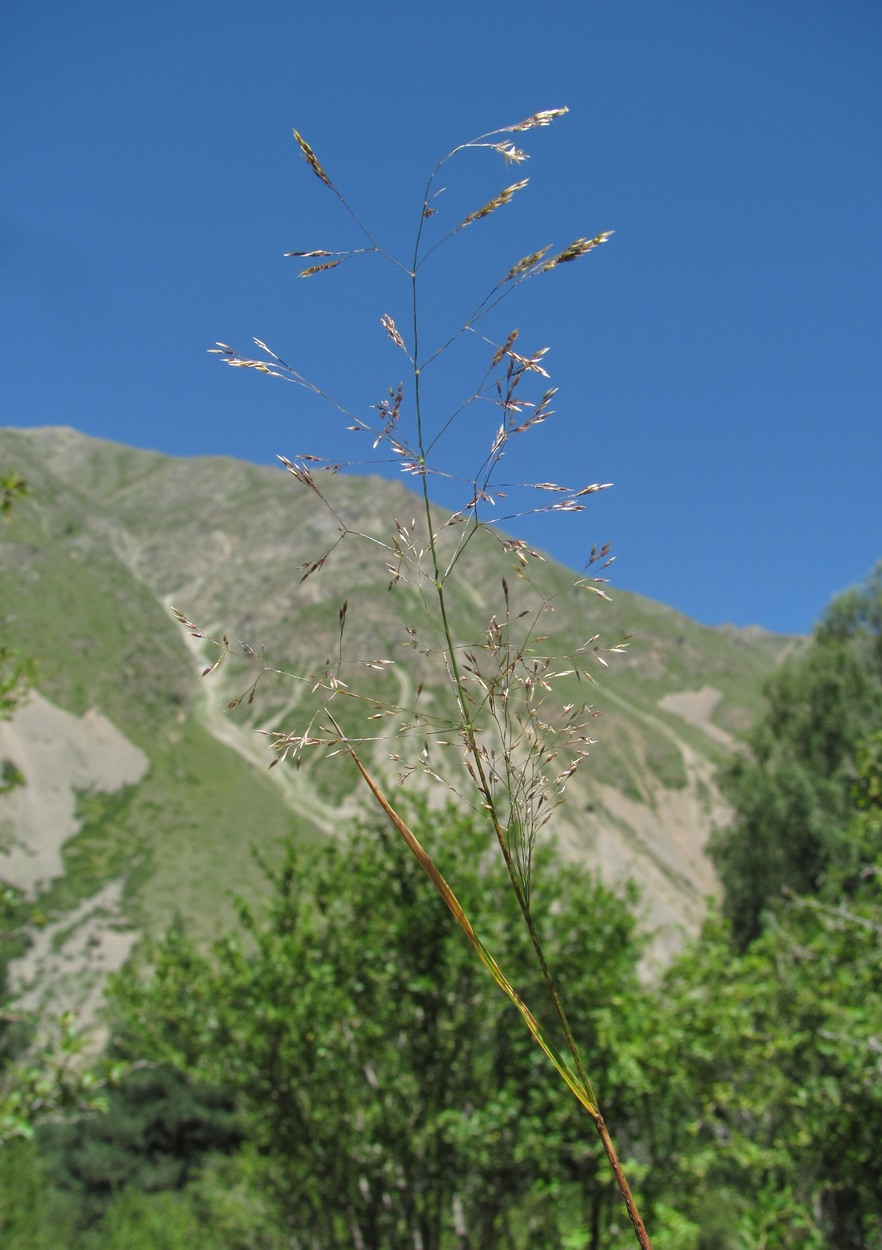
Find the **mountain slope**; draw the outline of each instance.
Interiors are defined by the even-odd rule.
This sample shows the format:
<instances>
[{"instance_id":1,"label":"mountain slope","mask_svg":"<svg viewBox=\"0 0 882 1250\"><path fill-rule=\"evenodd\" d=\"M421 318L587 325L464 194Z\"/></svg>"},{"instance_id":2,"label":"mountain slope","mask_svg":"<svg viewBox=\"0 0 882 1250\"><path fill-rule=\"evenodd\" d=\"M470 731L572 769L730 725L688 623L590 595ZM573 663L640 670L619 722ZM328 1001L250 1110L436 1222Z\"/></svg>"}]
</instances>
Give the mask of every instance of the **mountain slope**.
<instances>
[{"instance_id":1,"label":"mountain slope","mask_svg":"<svg viewBox=\"0 0 882 1250\"><path fill-rule=\"evenodd\" d=\"M171 604L208 631L247 641L270 665L301 677L341 651L339 609L346 600L346 654L382 663L381 670L352 666L368 683L367 696L403 709L388 725L393 738L417 698L440 710L445 696L432 667L431 644L403 650L424 632L419 593L403 581L390 592L387 551L349 538L335 547L342 528L385 536L420 513L414 495L384 480L342 475L323 483L334 514L305 486L281 472L223 459L181 460L84 437L68 428L0 432L0 463L22 471L32 490L0 534L0 617L5 638L38 659L40 695L73 717L101 716L148 761L143 776L114 788L72 778L69 789L80 832L66 835L14 817L10 796L0 795L0 878L38 895L46 914L64 916L117 881L120 901L112 925L156 931L181 912L208 933L227 913L224 890L254 888L259 876L249 850L252 841L269 848L294 822L305 836L328 836L365 804L349 764L315 754L297 771L287 765L266 772L271 756L260 728L298 729L309 685L295 679L262 676L255 704L224 711L259 671L231 659L202 683L198 675L217 655L173 620ZM508 574L519 609L532 612L547 598L555 608L541 617L548 648L567 653L598 633L610 644L627 632L634 636L626 654L612 656L589 695L597 710L591 759L570 785L567 804L554 829L566 853L592 859L608 877L633 876L641 886L661 951L675 944L680 927L693 928L716 881L702 849L712 826L725 815L714 779L715 769L760 708L762 676L801 641L750 630L710 629L632 593L613 591L610 604L570 588L573 576L551 562L531 562L532 587ZM500 551L495 540L478 538L467 548L453 631L465 645L481 637L502 601ZM64 877L15 879L12 842L44 837L63 843ZM375 767L394 783L389 740L363 746ZM43 765L25 780L34 797L60 783ZM302 581L302 566L334 547L321 571ZM344 718L359 706L343 699ZM573 701L586 696L571 679Z\"/></svg>"}]
</instances>

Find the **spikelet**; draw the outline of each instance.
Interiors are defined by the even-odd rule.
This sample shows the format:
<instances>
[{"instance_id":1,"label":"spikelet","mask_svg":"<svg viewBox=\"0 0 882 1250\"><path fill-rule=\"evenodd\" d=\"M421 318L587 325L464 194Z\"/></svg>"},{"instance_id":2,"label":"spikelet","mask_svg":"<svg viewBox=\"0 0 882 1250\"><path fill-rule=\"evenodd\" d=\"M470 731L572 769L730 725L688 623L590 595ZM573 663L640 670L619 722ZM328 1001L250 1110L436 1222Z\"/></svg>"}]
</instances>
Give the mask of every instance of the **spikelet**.
<instances>
[{"instance_id":1,"label":"spikelet","mask_svg":"<svg viewBox=\"0 0 882 1250\"><path fill-rule=\"evenodd\" d=\"M397 346L406 351L405 345L401 335L397 328L393 319L388 313L381 316L381 322L389 337Z\"/></svg>"},{"instance_id":2,"label":"spikelet","mask_svg":"<svg viewBox=\"0 0 882 1250\"><path fill-rule=\"evenodd\" d=\"M570 262L586 254L609 239L614 232L607 231L599 234L592 239L580 238L576 240L560 253L542 267L542 272L547 271L562 263Z\"/></svg>"},{"instance_id":3,"label":"spikelet","mask_svg":"<svg viewBox=\"0 0 882 1250\"><path fill-rule=\"evenodd\" d=\"M509 202L513 198L514 194L525 187L529 180L525 179L506 188L480 209L468 215L458 228L462 228L488 215Z\"/></svg>"},{"instance_id":4,"label":"spikelet","mask_svg":"<svg viewBox=\"0 0 882 1250\"><path fill-rule=\"evenodd\" d=\"M518 277L525 273L540 261L547 253L550 249L550 244L538 251L524 257L516 263L508 273L503 281L506 282Z\"/></svg>"},{"instance_id":5,"label":"spikelet","mask_svg":"<svg viewBox=\"0 0 882 1250\"><path fill-rule=\"evenodd\" d=\"M537 127L549 126L555 119L564 115L569 111L567 107L553 109L537 112L518 124L506 128L507 132L521 132Z\"/></svg>"},{"instance_id":6,"label":"spikelet","mask_svg":"<svg viewBox=\"0 0 882 1250\"><path fill-rule=\"evenodd\" d=\"M307 142L301 136L295 128L292 133L301 150L303 155L313 171L330 189L335 190L332 183L320 164L313 150Z\"/></svg>"},{"instance_id":7,"label":"spikelet","mask_svg":"<svg viewBox=\"0 0 882 1250\"><path fill-rule=\"evenodd\" d=\"M301 271L298 276L302 278L309 277L317 273L334 269L342 263L342 259L338 259L309 267Z\"/></svg>"}]
</instances>

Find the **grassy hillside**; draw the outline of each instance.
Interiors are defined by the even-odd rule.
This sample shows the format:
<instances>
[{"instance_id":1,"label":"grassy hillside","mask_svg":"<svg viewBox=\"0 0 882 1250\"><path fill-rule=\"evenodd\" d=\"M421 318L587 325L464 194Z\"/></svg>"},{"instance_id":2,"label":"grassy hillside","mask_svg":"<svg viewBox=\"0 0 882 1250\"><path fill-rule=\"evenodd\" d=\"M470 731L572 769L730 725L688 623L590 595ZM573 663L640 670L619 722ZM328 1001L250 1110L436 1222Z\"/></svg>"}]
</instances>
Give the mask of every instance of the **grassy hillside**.
<instances>
[{"instance_id":1,"label":"grassy hillside","mask_svg":"<svg viewBox=\"0 0 882 1250\"><path fill-rule=\"evenodd\" d=\"M265 771L271 756L256 728L296 728L305 688L292 679L266 678L254 706L223 710L256 674L245 662L227 664L202 683L197 674L215 655L175 623L171 604L207 630L249 643L272 666L301 676L337 652L340 604L347 600L346 649L354 659L394 660L385 672L352 667L370 695L407 709L424 681L423 702L444 699L429 657L402 647L423 627L418 593L402 584L390 592L385 552L348 540L337 547L321 572L303 582L301 566L334 545L340 524L386 537L396 516L406 525L418 507L404 488L379 479L338 476L327 484L337 519L318 505L311 491L282 472L222 459L181 460L84 437L66 428L0 432L0 463L22 471L32 491L0 531L0 617L5 638L37 659L40 692L78 717L95 708L148 757L144 780L121 791L93 790L76 796L79 831L64 843L65 878L42 883L40 905L54 916L95 895L107 879L123 880L123 911L112 922L156 931L180 912L208 932L226 912L225 891L257 880L249 844L271 845L295 821L305 836L326 835L348 821L360 800L352 770L316 756L298 772L286 767ZM713 770L760 708L762 677L799 641L752 630L710 629L643 597L615 590L609 603L568 587L573 577L551 561L532 565L533 587L512 577L512 599L525 612L547 597L555 602L541 623L550 649L571 650L596 633L610 645L625 633L633 636L627 654L614 656L589 693L598 715L591 763L574 784L558 836L567 853L594 859L608 875L634 875L642 885L653 922L669 930L695 923L714 878L702 850L712 823L722 816ZM498 545L491 539L470 545L454 628L464 645L478 638L502 600ZM387 741L373 747L374 764L394 782ZM30 775L28 785L36 794L53 779ZM582 701L585 683L561 694Z\"/></svg>"}]
</instances>

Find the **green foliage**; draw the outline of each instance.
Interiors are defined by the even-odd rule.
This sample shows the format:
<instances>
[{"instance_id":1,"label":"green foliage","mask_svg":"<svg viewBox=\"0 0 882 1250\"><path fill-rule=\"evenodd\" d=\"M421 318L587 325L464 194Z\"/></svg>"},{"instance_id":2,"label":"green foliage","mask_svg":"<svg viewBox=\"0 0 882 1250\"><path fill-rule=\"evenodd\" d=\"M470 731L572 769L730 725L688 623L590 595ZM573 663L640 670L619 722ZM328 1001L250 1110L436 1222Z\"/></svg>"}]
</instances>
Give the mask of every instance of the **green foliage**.
<instances>
[{"instance_id":1,"label":"green foliage","mask_svg":"<svg viewBox=\"0 0 882 1250\"><path fill-rule=\"evenodd\" d=\"M21 1137L0 1146L0 1244L4 1250L55 1250L74 1246L76 1213L72 1206L54 1190L33 1141Z\"/></svg>"},{"instance_id":2,"label":"green foliage","mask_svg":"<svg viewBox=\"0 0 882 1250\"><path fill-rule=\"evenodd\" d=\"M882 985L879 956L882 913L878 892L855 909L828 915L798 904L742 956L736 954L722 932L708 933L700 951L676 969L668 983L667 1015L658 1030L652 1068L673 1101L658 1109L656 1122L666 1124L666 1155L677 1161L675 1177L665 1172L663 1156L656 1156L653 1184L685 1196L684 1210L708 1234L714 1232L713 1211L726 1211L727 1238L713 1243L734 1248L882 1246L878 1214L882 1207L877 1145L882 1138L882 1109L878 1041L882 1027Z\"/></svg>"},{"instance_id":3,"label":"green foliage","mask_svg":"<svg viewBox=\"0 0 882 1250\"><path fill-rule=\"evenodd\" d=\"M3 759L0 763L0 795L25 784L26 779L20 768L11 760Z\"/></svg>"},{"instance_id":4,"label":"green foliage","mask_svg":"<svg viewBox=\"0 0 882 1250\"><path fill-rule=\"evenodd\" d=\"M7 520L15 501L28 493L28 487L25 479L17 470L7 470L0 473L0 517Z\"/></svg>"},{"instance_id":5,"label":"green foliage","mask_svg":"<svg viewBox=\"0 0 882 1250\"><path fill-rule=\"evenodd\" d=\"M220 1246L218 1242L205 1240L208 1230L186 1194L164 1190L157 1193L147 1193L129 1186L114 1199L100 1223L77 1237L71 1250L189 1250L204 1245Z\"/></svg>"},{"instance_id":6,"label":"green foliage","mask_svg":"<svg viewBox=\"0 0 882 1250\"><path fill-rule=\"evenodd\" d=\"M131 1181L112 1195L97 1221L83 1206L79 1192L52 1184L51 1171L33 1143L19 1139L0 1148L0 1243L4 1250L141 1250L191 1250L205 1246L215 1250L291 1250L291 1242L279 1224L277 1210L250 1185L251 1162L246 1154L207 1156L203 1167L184 1188L148 1191Z\"/></svg>"},{"instance_id":7,"label":"green foliage","mask_svg":"<svg viewBox=\"0 0 882 1250\"><path fill-rule=\"evenodd\" d=\"M882 1175L879 1168L879 1144L882 1139L882 1085L880 1067L882 1028L882 859L878 834L882 818L882 733L877 733L860 753L859 805L847 832L848 838L876 851L856 883L831 874L817 896L791 897L747 951L735 950L726 927L715 921L671 970L635 1049L640 1079L652 1104L652 1161L645 1177L650 1196L671 1202L701 1230L697 1247L841 1250L878 1250L882 1245Z\"/></svg>"},{"instance_id":8,"label":"green foliage","mask_svg":"<svg viewBox=\"0 0 882 1250\"><path fill-rule=\"evenodd\" d=\"M824 614L818 630L818 639L823 642L830 640L856 643L868 668L874 668L878 677L882 678L882 561L880 561L868 577L864 585L850 588L835 598Z\"/></svg>"},{"instance_id":9,"label":"green foliage","mask_svg":"<svg viewBox=\"0 0 882 1250\"><path fill-rule=\"evenodd\" d=\"M237 1147L242 1138L228 1097L215 1088L195 1086L179 1073L166 1067L150 1065L134 1068L109 1094L104 1113L50 1124L40 1131L42 1151L51 1162L54 1178L62 1189L75 1191L80 1218L91 1221L103 1214L115 1194L128 1187L150 1194L181 1188L208 1151L229 1151Z\"/></svg>"},{"instance_id":10,"label":"green foliage","mask_svg":"<svg viewBox=\"0 0 882 1250\"><path fill-rule=\"evenodd\" d=\"M347 844L289 845L264 908L240 907L241 926L204 953L177 927L156 950L150 978L120 977L115 997L130 1052L170 1065L139 1069L109 1099L111 1112L39 1134L67 1188L53 1190L39 1165L28 1172L28 1203L2 1191L30 1156L22 1143L0 1150L0 1207L9 1206L9 1245L150 1248L210 1244L217 1250L411 1247L522 1250L537 1244L556 1250L623 1250L631 1242L618 1199L579 1107L546 1080L542 1058L415 866L381 827L361 830ZM713 920L653 991L639 988L633 918L623 902L545 849L533 900L544 943L573 993L573 1022L658 1242L674 1250L882 1250L880 1037L882 1033L882 741L881 730L862 743L847 839L861 845L864 868L858 876L831 873L814 896L791 896L746 952L734 947L726 924ZM462 815L421 811L419 820L435 825L436 858L463 881L462 898L532 1004L540 989L521 928L511 926L511 899L479 829ZM229 1122L229 1102L204 1097L196 1081L217 1082L240 1109L237 1124ZM205 1155L235 1145L237 1125L247 1138L239 1153Z\"/></svg>"},{"instance_id":11,"label":"green foliage","mask_svg":"<svg viewBox=\"0 0 882 1250\"><path fill-rule=\"evenodd\" d=\"M34 661L29 657L24 657L13 648L0 644L0 719L6 719L10 717L33 682L36 672Z\"/></svg>"},{"instance_id":12,"label":"green foliage","mask_svg":"<svg viewBox=\"0 0 882 1250\"><path fill-rule=\"evenodd\" d=\"M417 1234L426 1250L443 1245L458 1220L476 1245L521 1246L531 1235L561 1247L574 1220L602 1225L619 1205L590 1122L578 1106L545 1079L543 1058L457 930L419 869L382 826L358 832L348 844L303 849L291 843L282 867L272 873L273 897L262 913L241 907L242 928L203 954L178 930L151 954L155 972L149 981L119 980L115 996L134 1044L202 1080L221 1081L237 1096L251 1142L263 1156L262 1185L273 1194L288 1226L308 1245L411 1247ZM639 997L633 919L622 902L586 875L547 852L533 902L545 944L573 998L573 1021L611 1120L627 1102L622 1086L628 1075L616 1062L617 1006ZM438 858L458 879L482 937L503 954L528 1002L539 1002L542 981L528 957L528 939L513 922L511 890L487 853L486 833L450 809L441 816L422 810L421 819L444 832Z\"/></svg>"},{"instance_id":13,"label":"green foliage","mask_svg":"<svg viewBox=\"0 0 882 1250\"><path fill-rule=\"evenodd\" d=\"M767 711L750 736L751 758L736 758L723 772L723 788L736 811L733 824L714 838L711 849L725 888L725 911L737 940L744 945L761 932L763 912L777 901L785 888L800 894L818 890L828 871L860 871L861 863L857 845L845 836L853 811L852 788L856 773L856 750L862 739L882 722L882 633L882 564L863 587L848 592L832 604L810 650L803 657L784 664L766 684Z\"/></svg>"},{"instance_id":14,"label":"green foliage","mask_svg":"<svg viewBox=\"0 0 882 1250\"><path fill-rule=\"evenodd\" d=\"M850 831L851 839L856 847L862 864L872 866L882 860L882 728L859 744L857 752L858 777L853 790L855 812ZM866 868L862 875L869 875Z\"/></svg>"},{"instance_id":15,"label":"green foliage","mask_svg":"<svg viewBox=\"0 0 882 1250\"><path fill-rule=\"evenodd\" d=\"M35 677L35 666L31 658L22 656L0 638L0 719L6 719L12 714ZM19 473L13 470L0 473L0 518L8 522L15 501L28 493L27 483Z\"/></svg>"},{"instance_id":16,"label":"green foliage","mask_svg":"<svg viewBox=\"0 0 882 1250\"><path fill-rule=\"evenodd\" d=\"M768 684L768 710L752 735L753 761L739 760L728 769L728 790L736 808L736 823L715 842L715 853L726 890L725 908L738 949L733 949L723 930L709 930L701 949L672 973L667 992L684 1033L665 1060L677 1073L691 1134L679 1142L685 1189L695 1195L695 1216L709 1187L724 1191L731 1246L882 1247L878 1142L882 1139L882 1083L879 1079L882 1020L882 703L882 564L865 583L833 601L805 658L784 666Z\"/></svg>"},{"instance_id":17,"label":"green foliage","mask_svg":"<svg viewBox=\"0 0 882 1250\"><path fill-rule=\"evenodd\" d=\"M19 1137L32 1138L36 1126L50 1117L68 1112L88 1112L104 1107L104 1086L117 1078L118 1068L112 1064L104 1065L104 1071L86 1071L80 1061L83 1039L76 1031L74 1018L68 1012L49 1026L45 1021L40 1036L35 1035L36 1019L17 1012L0 1011L0 1146Z\"/></svg>"}]
</instances>

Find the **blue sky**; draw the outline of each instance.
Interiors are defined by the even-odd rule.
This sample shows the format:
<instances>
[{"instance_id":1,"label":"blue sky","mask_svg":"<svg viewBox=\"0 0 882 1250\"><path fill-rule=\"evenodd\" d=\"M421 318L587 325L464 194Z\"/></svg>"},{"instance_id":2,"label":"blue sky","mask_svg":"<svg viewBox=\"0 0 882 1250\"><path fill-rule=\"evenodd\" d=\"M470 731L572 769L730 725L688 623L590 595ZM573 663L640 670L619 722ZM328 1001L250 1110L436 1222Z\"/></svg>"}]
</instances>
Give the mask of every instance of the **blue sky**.
<instances>
[{"instance_id":1,"label":"blue sky","mask_svg":"<svg viewBox=\"0 0 882 1250\"><path fill-rule=\"evenodd\" d=\"M882 260L882 9L876 0L685 0L590 3L306 4L67 4L38 2L9 9L2 46L2 423L15 426L69 424L89 434L185 456L226 454L262 463L307 451L347 458L362 448L333 413L293 386L223 367L204 350L217 339L247 351L254 334L364 417L407 365L378 327L381 313L406 321L408 291L395 270L371 255L305 281L284 251L360 245L353 223L300 157L290 131L295 125L384 248L408 257L428 171L456 143L550 107L569 106L566 118L521 136L531 160L512 171L495 154L469 152L445 173L435 230L528 174L530 185L501 211L461 232L424 270L428 336L457 321L514 261L541 246L615 229L609 244L518 289L485 330L500 339L517 325L522 349L547 346L557 409L510 472L578 485L614 481L581 515L528 519L518 531L576 568L594 543L613 543L614 584L664 601L700 620L806 632L834 592L862 578L882 553ZM454 350L435 373L436 416L470 387L476 358ZM451 451L458 466L490 437L497 418L488 406L459 427Z\"/></svg>"}]
</instances>

